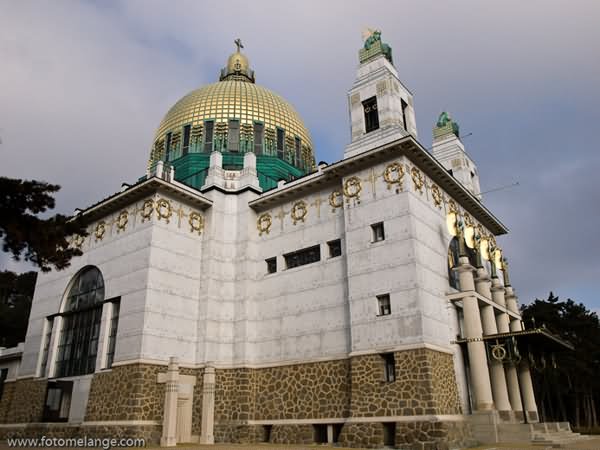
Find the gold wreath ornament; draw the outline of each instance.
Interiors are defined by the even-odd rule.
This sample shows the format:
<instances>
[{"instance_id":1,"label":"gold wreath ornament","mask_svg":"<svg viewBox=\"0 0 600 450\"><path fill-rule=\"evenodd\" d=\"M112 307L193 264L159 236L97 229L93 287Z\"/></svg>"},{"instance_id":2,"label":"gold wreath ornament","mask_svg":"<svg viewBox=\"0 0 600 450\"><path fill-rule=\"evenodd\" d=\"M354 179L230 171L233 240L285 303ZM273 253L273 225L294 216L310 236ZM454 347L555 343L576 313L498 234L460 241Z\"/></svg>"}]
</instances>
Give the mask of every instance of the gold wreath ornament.
<instances>
[{"instance_id":1,"label":"gold wreath ornament","mask_svg":"<svg viewBox=\"0 0 600 450\"><path fill-rule=\"evenodd\" d=\"M423 174L415 167L414 166L411 170L411 177L413 181L415 189L419 191L421 194L423 191L424 181Z\"/></svg>"},{"instance_id":2,"label":"gold wreath ornament","mask_svg":"<svg viewBox=\"0 0 600 450\"><path fill-rule=\"evenodd\" d=\"M150 220L152 213L154 209L154 203L152 199L147 199L149 200L144 201L141 212L141 215L143 219L142 221Z\"/></svg>"},{"instance_id":3,"label":"gold wreath ornament","mask_svg":"<svg viewBox=\"0 0 600 450\"><path fill-rule=\"evenodd\" d=\"M294 204L291 211L291 215L294 226L299 221L303 222L308 212L307 205L305 201L301 200Z\"/></svg>"},{"instance_id":4,"label":"gold wreath ornament","mask_svg":"<svg viewBox=\"0 0 600 450\"><path fill-rule=\"evenodd\" d=\"M336 190L337 191L332 191L329 196L329 204L332 208L332 212L335 212L336 209L342 207L343 205L343 197L341 192Z\"/></svg>"},{"instance_id":5,"label":"gold wreath ornament","mask_svg":"<svg viewBox=\"0 0 600 450\"><path fill-rule=\"evenodd\" d=\"M193 212L189 214L188 222L190 226L190 231L193 232L191 233L196 232L200 235L202 231L204 226L204 222L203 217L199 214L195 212Z\"/></svg>"},{"instance_id":6,"label":"gold wreath ornament","mask_svg":"<svg viewBox=\"0 0 600 450\"><path fill-rule=\"evenodd\" d=\"M170 219L172 215L172 209L171 205L169 201L165 199L158 199L156 206L156 210L158 219L165 219L166 223L169 223Z\"/></svg>"},{"instance_id":7,"label":"gold wreath ornament","mask_svg":"<svg viewBox=\"0 0 600 450\"><path fill-rule=\"evenodd\" d=\"M106 231L106 225L104 221L102 221L96 225L95 231L95 235L96 241L101 240L102 240Z\"/></svg>"},{"instance_id":8,"label":"gold wreath ornament","mask_svg":"<svg viewBox=\"0 0 600 450\"><path fill-rule=\"evenodd\" d=\"M117 218L116 222L117 228L117 232L120 232L125 230L128 223L128 213L125 209L124 211L120 212Z\"/></svg>"},{"instance_id":9,"label":"gold wreath ornament","mask_svg":"<svg viewBox=\"0 0 600 450\"><path fill-rule=\"evenodd\" d=\"M443 203L443 199L442 194L440 188L436 185L435 184L431 186L431 190L432 196L434 203L435 206L441 209L442 203Z\"/></svg>"},{"instance_id":10,"label":"gold wreath ornament","mask_svg":"<svg viewBox=\"0 0 600 450\"><path fill-rule=\"evenodd\" d=\"M345 179L343 190L344 195L350 198L359 197L362 190L361 182L359 178L355 176Z\"/></svg>"},{"instance_id":11,"label":"gold wreath ornament","mask_svg":"<svg viewBox=\"0 0 600 450\"><path fill-rule=\"evenodd\" d=\"M259 232L259 236L262 236L263 233L269 234L270 233L270 229L272 225L272 219L270 214L268 213L262 213L257 220L257 228Z\"/></svg>"},{"instance_id":12,"label":"gold wreath ornament","mask_svg":"<svg viewBox=\"0 0 600 450\"><path fill-rule=\"evenodd\" d=\"M84 237L80 235L75 235L72 240L71 242L76 248L81 249L82 246L84 242Z\"/></svg>"},{"instance_id":13,"label":"gold wreath ornament","mask_svg":"<svg viewBox=\"0 0 600 450\"><path fill-rule=\"evenodd\" d=\"M384 171L383 176L384 180L387 184L388 191L390 190L394 184L398 185L396 189L396 193L400 191L405 171L403 166L399 162L395 162L388 165Z\"/></svg>"}]
</instances>

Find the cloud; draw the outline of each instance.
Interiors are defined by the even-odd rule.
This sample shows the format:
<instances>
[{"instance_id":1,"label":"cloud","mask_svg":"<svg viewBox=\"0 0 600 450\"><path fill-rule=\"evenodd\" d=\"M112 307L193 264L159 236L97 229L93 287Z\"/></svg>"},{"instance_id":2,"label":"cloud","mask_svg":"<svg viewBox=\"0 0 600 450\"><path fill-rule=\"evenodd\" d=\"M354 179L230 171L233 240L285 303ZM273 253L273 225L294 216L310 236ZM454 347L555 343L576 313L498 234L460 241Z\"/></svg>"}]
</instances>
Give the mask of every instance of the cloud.
<instances>
[{"instance_id":1,"label":"cloud","mask_svg":"<svg viewBox=\"0 0 600 450\"><path fill-rule=\"evenodd\" d=\"M339 160L350 137L346 94L354 79L361 31L365 26L381 28L383 39L393 47L395 64L405 85L414 93L420 140L429 147L432 123L443 108L451 111L465 133L474 132L464 143L478 164L484 191L519 180L520 187L487 195L484 202L513 230L510 236L500 241L512 263L513 281L525 302L550 290L575 289L578 283L588 285L600 274L594 255L598 253L598 198L596 180L600 168L594 143L600 118L600 58L599 3L591 1L478 2L410 2L308 1L216 2L127 0L111 2L6 3L0 16L0 137L0 172L9 176L44 179L62 184L58 205L65 213L93 203L118 189L122 181L133 181L143 174L154 133L163 115L176 100L194 88L216 80L218 71L234 48L232 40L241 36L259 83L284 96L296 107L310 129L317 148L317 160ZM598 307L600 301L590 294L580 300Z\"/></svg>"}]
</instances>

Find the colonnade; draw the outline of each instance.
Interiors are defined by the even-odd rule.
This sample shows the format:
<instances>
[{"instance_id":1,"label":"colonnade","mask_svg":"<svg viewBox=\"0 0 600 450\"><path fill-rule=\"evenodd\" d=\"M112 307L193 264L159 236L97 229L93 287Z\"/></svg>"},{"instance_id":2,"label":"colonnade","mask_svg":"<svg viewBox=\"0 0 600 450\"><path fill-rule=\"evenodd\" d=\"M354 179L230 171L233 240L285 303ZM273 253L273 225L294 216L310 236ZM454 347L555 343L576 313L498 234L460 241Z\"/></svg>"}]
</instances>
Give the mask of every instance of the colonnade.
<instances>
[{"instance_id":1,"label":"colonnade","mask_svg":"<svg viewBox=\"0 0 600 450\"><path fill-rule=\"evenodd\" d=\"M463 332L467 345L472 394L474 398L473 407L475 411L492 411L497 410L501 419L507 421L523 420L524 410L528 422L538 422L538 416L528 362L525 358L518 362L513 361L505 362L492 358L488 361L483 336L522 330L523 326L517 304L517 298L505 273L504 286L494 272L491 277L484 267L475 268L471 265L467 256L460 256L457 268L463 310L464 328Z\"/></svg>"}]
</instances>

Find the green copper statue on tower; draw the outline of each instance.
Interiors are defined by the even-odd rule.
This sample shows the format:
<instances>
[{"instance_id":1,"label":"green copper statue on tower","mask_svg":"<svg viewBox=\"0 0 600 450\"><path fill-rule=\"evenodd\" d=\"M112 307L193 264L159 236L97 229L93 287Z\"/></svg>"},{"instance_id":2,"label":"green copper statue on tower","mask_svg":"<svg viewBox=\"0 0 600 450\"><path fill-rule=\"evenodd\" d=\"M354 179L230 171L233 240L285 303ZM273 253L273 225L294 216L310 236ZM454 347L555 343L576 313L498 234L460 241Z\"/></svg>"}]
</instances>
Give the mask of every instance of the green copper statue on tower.
<instances>
[{"instance_id":1,"label":"green copper statue on tower","mask_svg":"<svg viewBox=\"0 0 600 450\"><path fill-rule=\"evenodd\" d=\"M378 54L383 54L388 61L393 64L392 57L392 50L390 46L382 42L381 37L381 31L369 28L367 28L363 31L362 35L364 42L363 48L359 53L361 63L369 59Z\"/></svg>"}]
</instances>

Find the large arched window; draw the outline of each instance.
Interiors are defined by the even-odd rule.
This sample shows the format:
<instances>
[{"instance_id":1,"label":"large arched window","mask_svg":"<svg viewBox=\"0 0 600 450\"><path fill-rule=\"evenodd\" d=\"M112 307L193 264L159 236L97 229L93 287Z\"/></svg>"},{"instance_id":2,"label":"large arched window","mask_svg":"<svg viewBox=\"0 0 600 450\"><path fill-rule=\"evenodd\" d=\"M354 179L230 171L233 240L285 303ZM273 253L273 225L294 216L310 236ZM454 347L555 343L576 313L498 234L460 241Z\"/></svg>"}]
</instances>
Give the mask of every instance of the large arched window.
<instances>
[{"instance_id":1,"label":"large arched window","mask_svg":"<svg viewBox=\"0 0 600 450\"><path fill-rule=\"evenodd\" d=\"M55 376L60 377L88 374L94 372L95 367L102 311L102 304L104 300L104 282L101 272L95 267L90 267L85 268L76 275L67 294L65 307L62 313L62 324L60 341L58 351Z\"/></svg>"}]
</instances>

